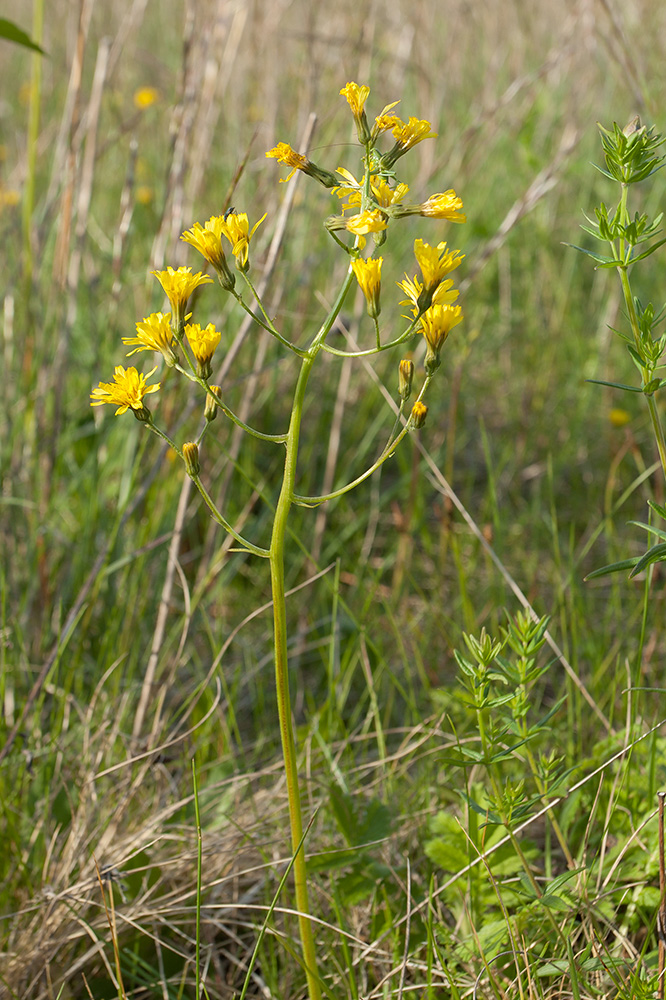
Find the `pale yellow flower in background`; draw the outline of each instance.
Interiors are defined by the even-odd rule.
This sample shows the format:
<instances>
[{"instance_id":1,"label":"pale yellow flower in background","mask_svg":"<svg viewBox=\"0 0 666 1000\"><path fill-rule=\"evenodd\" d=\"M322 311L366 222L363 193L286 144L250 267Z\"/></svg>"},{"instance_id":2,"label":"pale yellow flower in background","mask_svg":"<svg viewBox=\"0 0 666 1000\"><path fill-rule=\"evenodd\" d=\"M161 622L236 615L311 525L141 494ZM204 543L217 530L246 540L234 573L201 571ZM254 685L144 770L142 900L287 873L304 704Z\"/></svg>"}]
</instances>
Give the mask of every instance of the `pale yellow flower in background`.
<instances>
[{"instance_id":1,"label":"pale yellow flower in background","mask_svg":"<svg viewBox=\"0 0 666 1000\"><path fill-rule=\"evenodd\" d=\"M153 87L141 87L134 92L133 99L134 104L137 109L143 110L151 106L159 100L161 95L159 90Z\"/></svg>"},{"instance_id":2,"label":"pale yellow flower in background","mask_svg":"<svg viewBox=\"0 0 666 1000\"><path fill-rule=\"evenodd\" d=\"M180 266L177 270L169 266L166 270L156 271L150 271L159 281L172 307L174 327L178 328L185 318L185 309L187 301L197 287L205 283L212 283L210 276L202 273L191 274L191 267Z\"/></svg>"},{"instance_id":3,"label":"pale yellow flower in background","mask_svg":"<svg viewBox=\"0 0 666 1000\"><path fill-rule=\"evenodd\" d=\"M609 420L612 426L617 428L627 425L631 420L631 414L627 411L621 408L612 408L609 412Z\"/></svg>"},{"instance_id":4,"label":"pale yellow flower in background","mask_svg":"<svg viewBox=\"0 0 666 1000\"><path fill-rule=\"evenodd\" d=\"M91 401L91 406L99 406L107 403L118 406L114 415L119 415L130 409L140 412L145 411L143 404L143 397L160 389L160 383L148 385L147 380L156 372L155 367L146 375L140 374L134 366L127 369L120 365L115 367L113 384L100 382L98 386L93 389L90 395Z\"/></svg>"}]
</instances>

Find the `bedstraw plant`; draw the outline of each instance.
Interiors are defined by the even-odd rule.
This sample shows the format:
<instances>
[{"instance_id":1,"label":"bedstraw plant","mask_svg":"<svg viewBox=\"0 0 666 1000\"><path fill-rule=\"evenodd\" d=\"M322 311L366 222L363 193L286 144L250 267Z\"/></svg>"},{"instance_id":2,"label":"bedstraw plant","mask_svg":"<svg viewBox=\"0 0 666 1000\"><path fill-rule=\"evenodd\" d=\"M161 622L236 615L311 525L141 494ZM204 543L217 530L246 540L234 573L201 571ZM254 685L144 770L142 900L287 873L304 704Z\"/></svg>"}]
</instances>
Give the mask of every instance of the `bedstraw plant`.
<instances>
[{"instance_id":1,"label":"bedstraw plant","mask_svg":"<svg viewBox=\"0 0 666 1000\"><path fill-rule=\"evenodd\" d=\"M122 339L133 353L152 351L159 362L194 383L202 396L202 426L197 436L179 446L156 421L147 403L162 384L151 380L158 367L144 374L133 367L116 366L113 382L102 382L91 392L92 405L115 404L117 416L129 410L150 431L166 441L181 460L215 521L231 534L241 550L269 561L273 602L276 696L289 806L295 892L304 967L311 999L318 1000L322 988L310 918L296 744L290 704L285 579L285 537L291 506L314 507L345 494L364 481L388 459L408 433L423 426L427 412L424 397L440 365L440 353L450 332L464 318L450 275L462 262L463 255L443 242L433 245L416 238L414 252L420 273L398 282L408 313L403 331L391 339L384 336L380 322L382 257L376 255L391 226L410 216L463 223L462 202L452 188L417 203L408 201L409 188L396 177L401 159L422 141L435 137L428 122L412 117L405 122L394 112L397 102L387 105L371 124L364 109L370 89L350 81L341 91L352 113L361 150L361 178L340 166L333 174L281 141L265 155L292 169L306 174L338 198L339 211L323 223L348 261L345 276L325 320L311 337L294 344L277 329L250 277L250 244L265 215L251 227L247 213L233 210L193 226L180 237L201 254L217 276L220 287L289 353L298 369L288 427L280 431L256 429L238 418L225 402L220 388L211 383L213 358L222 338L215 325L193 322L187 305L195 290L213 282L209 274L182 267L153 271L170 304L170 313L156 312L136 324L136 336ZM426 344L423 365L418 371L412 358L403 358L397 366L398 413L388 439L369 468L351 482L325 495L305 495L297 491L298 454L308 379L322 351L341 357L365 358L404 346L421 336ZM204 481L203 445L219 412L251 436L285 450L283 472L274 507L270 544L262 545L236 530L216 505ZM326 343L351 288L357 284L363 292L372 326L369 346L355 352L335 348Z\"/></svg>"},{"instance_id":2,"label":"bedstraw plant","mask_svg":"<svg viewBox=\"0 0 666 1000\"><path fill-rule=\"evenodd\" d=\"M588 225L581 227L598 242L604 245L604 252L578 247L573 247L590 257L599 268L616 270L620 280L628 330L615 331L625 343L631 360L638 374L638 384L593 379L589 380L626 393L642 394L646 402L662 474L666 479L666 438L658 403L658 394L666 385L666 381L659 373L665 367L666 333L660 332L666 306L656 308L651 302L643 303L632 288L631 274L636 264L647 259L666 243L666 238L660 238L663 212L650 219L648 212L630 211L630 195L635 185L648 181L663 165L665 157L659 151L665 139L653 126L647 127L637 116L622 129L616 122L610 131L599 125L606 168L598 168L603 175L620 186L617 204L614 208L602 202L595 210L595 220L588 218ZM666 560L666 531L656 525L633 522L660 540L642 555L617 562L594 571L588 578L629 569L634 577L654 563ZM651 499L647 503L657 516L666 520L666 508Z\"/></svg>"}]
</instances>

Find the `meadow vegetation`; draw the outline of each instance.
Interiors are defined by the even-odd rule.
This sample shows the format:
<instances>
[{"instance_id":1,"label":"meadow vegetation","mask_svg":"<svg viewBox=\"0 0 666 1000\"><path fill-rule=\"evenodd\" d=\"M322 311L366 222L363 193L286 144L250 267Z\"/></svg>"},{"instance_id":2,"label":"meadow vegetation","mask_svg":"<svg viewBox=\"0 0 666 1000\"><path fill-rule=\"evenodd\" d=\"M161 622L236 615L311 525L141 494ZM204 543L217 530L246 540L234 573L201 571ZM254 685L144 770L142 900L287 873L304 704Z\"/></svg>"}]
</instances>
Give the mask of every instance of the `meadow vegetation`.
<instances>
[{"instance_id":1,"label":"meadow vegetation","mask_svg":"<svg viewBox=\"0 0 666 1000\"><path fill-rule=\"evenodd\" d=\"M611 182L590 165L604 163L596 123L625 125L635 115L663 130L662 59L654 40L666 32L666 10L652 0L521 4L500 0L339 3L121 0L112 4L53 0L44 7L43 59L2 43L0 125L1 331L0 492L0 998L195 997L200 981L210 998L306 996L292 883L288 808L274 691L270 574L266 562L247 554L212 520L175 452L128 415L89 407L91 389L120 363L151 369L143 354L126 362L121 338L134 337L136 321L166 306L151 269L202 265L180 233L230 207L264 221L252 238L251 275L282 335L304 348L331 306L349 264L321 223L340 207L326 190L264 157L282 139L328 168L358 169L358 141L342 88L350 79L370 85L372 113L399 99L398 113L429 120L439 137L419 144L400 173L416 197L453 188L463 199L467 225L415 218L390 229L382 278L382 322L387 339L405 328L397 281L414 272L414 239L447 240L467 255L455 274L466 319L451 332L428 397L428 419L365 484L317 509L293 508L285 552L291 706L296 727L311 907L323 997L633 998L658 996L658 793L665 785L663 671L666 640L662 567L584 580L595 568L644 553L648 500L664 505L664 480L644 399L585 379L629 383L637 375L614 329L629 329L617 275L563 244L593 245L582 214L618 197ZM300 445L298 493L329 493L373 463L393 427L400 349L367 360L324 356L310 378ZM202 287L192 300L223 333L211 377L237 415L269 434L286 430L299 361L217 289ZM273 444L246 437L220 414L206 437L201 477L228 521L267 546L285 454ZM164 366L150 404L175 441L194 440L201 424L200 389ZM337 348L374 347L375 333L362 293L353 287L328 343ZM635 295L660 307L663 248L631 272ZM633 210L657 215L665 199L659 172L632 192ZM13 15L27 32L38 32L22 9Z\"/></svg>"}]
</instances>

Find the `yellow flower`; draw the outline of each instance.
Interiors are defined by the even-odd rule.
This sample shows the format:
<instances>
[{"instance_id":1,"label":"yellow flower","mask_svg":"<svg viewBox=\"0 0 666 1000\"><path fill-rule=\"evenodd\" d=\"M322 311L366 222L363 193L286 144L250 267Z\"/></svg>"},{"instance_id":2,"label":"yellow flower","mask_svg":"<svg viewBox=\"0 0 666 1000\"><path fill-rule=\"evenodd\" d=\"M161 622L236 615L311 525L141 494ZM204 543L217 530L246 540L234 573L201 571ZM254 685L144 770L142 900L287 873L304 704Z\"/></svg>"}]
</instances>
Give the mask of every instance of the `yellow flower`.
<instances>
[{"instance_id":1,"label":"yellow flower","mask_svg":"<svg viewBox=\"0 0 666 1000\"><path fill-rule=\"evenodd\" d=\"M296 170L300 170L316 179L326 187L331 188L336 187L337 181L333 174L320 168L305 156L294 151L289 144L280 141L274 148L266 152L266 157L274 158L292 168L290 173L284 181L290 180Z\"/></svg>"},{"instance_id":2,"label":"yellow flower","mask_svg":"<svg viewBox=\"0 0 666 1000\"><path fill-rule=\"evenodd\" d=\"M609 412L609 420L613 427L621 427L630 422L631 416L628 411L621 408L612 408Z\"/></svg>"},{"instance_id":3,"label":"yellow flower","mask_svg":"<svg viewBox=\"0 0 666 1000\"><path fill-rule=\"evenodd\" d=\"M154 192L152 187L148 185L139 185L135 191L135 199L138 204L146 206L152 203L154 196Z\"/></svg>"},{"instance_id":4,"label":"yellow flower","mask_svg":"<svg viewBox=\"0 0 666 1000\"><path fill-rule=\"evenodd\" d=\"M399 364L399 376L398 393L401 400L405 401L410 397L415 367L412 359L402 359Z\"/></svg>"},{"instance_id":5,"label":"yellow flower","mask_svg":"<svg viewBox=\"0 0 666 1000\"><path fill-rule=\"evenodd\" d=\"M411 426L417 429L421 428L424 424L427 415L428 409L426 405L419 401L416 401L413 405L410 417Z\"/></svg>"},{"instance_id":6,"label":"yellow flower","mask_svg":"<svg viewBox=\"0 0 666 1000\"><path fill-rule=\"evenodd\" d=\"M266 217L267 213L256 223L250 233L247 213L239 213L231 212L222 219L220 226L221 231L229 241L232 247L232 252L236 259L238 269L245 272L248 268L249 242L254 233Z\"/></svg>"},{"instance_id":7,"label":"yellow flower","mask_svg":"<svg viewBox=\"0 0 666 1000\"><path fill-rule=\"evenodd\" d=\"M447 305L433 305L421 316L421 329L427 345L425 364L426 373L430 375L440 366L439 353L449 334L450 330L461 322L464 317L460 306Z\"/></svg>"},{"instance_id":8,"label":"yellow flower","mask_svg":"<svg viewBox=\"0 0 666 1000\"><path fill-rule=\"evenodd\" d=\"M160 96L160 91L153 87L141 87L134 92L133 99L135 107L141 110L146 109L159 100Z\"/></svg>"},{"instance_id":9,"label":"yellow flower","mask_svg":"<svg viewBox=\"0 0 666 1000\"><path fill-rule=\"evenodd\" d=\"M90 395L92 407L108 403L119 406L114 415L122 414L131 408L140 419L147 419L149 412L143 405L144 396L159 390L160 384L147 385L147 379L154 375L155 367L146 376L139 374L136 368L131 367L126 370L123 366L116 366L114 372L114 383L101 383L93 389Z\"/></svg>"},{"instance_id":10,"label":"yellow flower","mask_svg":"<svg viewBox=\"0 0 666 1000\"><path fill-rule=\"evenodd\" d=\"M375 174L371 176L370 184L372 196L379 206L383 208L389 208L398 204L409 191L409 186L401 182L393 190L384 179ZM337 168L336 172L343 176L348 181L347 185L342 185L333 189L332 193L336 194L340 199L347 198L347 205L341 206L343 212L362 203L362 185L346 168Z\"/></svg>"},{"instance_id":11,"label":"yellow flower","mask_svg":"<svg viewBox=\"0 0 666 1000\"><path fill-rule=\"evenodd\" d=\"M400 183L392 190L386 180L373 176L371 179L371 188L375 201L382 207L388 208L398 204L405 197L409 190L408 184Z\"/></svg>"},{"instance_id":12,"label":"yellow flower","mask_svg":"<svg viewBox=\"0 0 666 1000\"><path fill-rule=\"evenodd\" d=\"M200 378L209 378L212 371L211 360L221 338L221 334L211 322L204 329L197 323L185 325L185 332L193 354L197 362L197 371Z\"/></svg>"},{"instance_id":13,"label":"yellow flower","mask_svg":"<svg viewBox=\"0 0 666 1000\"><path fill-rule=\"evenodd\" d=\"M433 247L418 238L414 244L414 252L423 277L424 287L426 294L433 292L447 274L459 266L464 256L457 250L446 250L447 242L440 242L437 247Z\"/></svg>"},{"instance_id":14,"label":"yellow flower","mask_svg":"<svg viewBox=\"0 0 666 1000\"><path fill-rule=\"evenodd\" d=\"M452 222L461 223L466 223L466 215L461 212L463 205L462 200L452 188L445 192L431 195L426 202L421 205L419 214L423 216L441 219L445 219Z\"/></svg>"},{"instance_id":15,"label":"yellow flower","mask_svg":"<svg viewBox=\"0 0 666 1000\"><path fill-rule=\"evenodd\" d=\"M150 272L157 278L169 300L172 308L174 327L179 329L185 317L185 309L187 301L197 287L205 283L212 283L212 278L200 272L191 275L191 268L182 266L176 270L169 266L166 270Z\"/></svg>"},{"instance_id":16,"label":"yellow flower","mask_svg":"<svg viewBox=\"0 0 666 1000\"><path fill-rule=\"evenodd\" d=\"M345 87L340 90L340 95L344 95L355 118L363 112L365 103L370 92L370 88L364 85L360 86L353 82L348 82Z\"/></svg>"},{"instance_id":17,"label":"yellow flower","mask_svg":"<svg viewBox=\"0 0 666 1000\"><path fill-rule=\"evenodd\" d=\"M366 86L360 86L353 82L348 82L344 88L340 90L340 94L345 96L347 100L355 121L359 142L365 146L370 142L371 134L368 124L367 117L364 108L365 102L370 92L370 88Z\"/></svg>"},{"instance_id":18,"label":"yellow flower","mask_svg":"<svg viewBox=\"0 0 666 1000\"><path fill-rule=\"evenodd\" d=\"M218 274L218 278L223 287L229 291L233 290L235 283L235 277L229 268L221 242L221 238L225 221L224 216L211 217L202 227L199 223L194 223L191 229L181 234L181 239L196 248L214 268Z\"/></svg>"},{"instance_id":19,"label":"yellow flower","mask_svg":"<svg viewBox=\"0 0 666 1000\"><path fill-rule=\"evenodd\" d=\"M418 316L421 311L419 301L424 302L423 286L417 276L411 279L405 274L405 280L396 284L409 296L399 304L412 305L413 316ZM430 298L430 305L443 305L453 303L458 297L459 291L453 287L453 279L446 279L439 284Z\"/></svg>"},{"instance_id":20,"label":"yellow flower","mask_svg":"<svg viewBox=\"0 0 666 1000\"><path fill-rule=\"evenodd\" d=\"M289 144L280 141L274 148L266 152L266 158L274 158L292 168L291 172L285 180L288 181L297 169L305 171L310 161L302 154L295 152Z\"/></svg>"},{"instance_id":21,"label":"yellow flower","mask_svg":"<svg viewBox=\"0 0 666 1000\"><path fill-rule=\"evenodd\" d=\"M432 126L428 121L415 118L410 116L408 124L400 122L393 127L393 135L397 143L402 149L404 153L412 147L427 138L436 137L437 133L430 131Z\"/></svg>"},{"instance_id":22,"label":"yellow flower","mask_svg":"<svg viewBox=\"0 0 666 1000\"><path fill-rule=\"evenodd\" d=\"M385 216L378 210L365 210L352 217L345 220L345 228L351 233L359 237L358 244L360 248L364 248L365 242L364 236L371 232L380 232L386 228L387 224Z\"/></svg>"},{"instance_id":23,"label":"yellow flower","mask_svg":"<svg viewBox=\"0 0 666 1000\"><path fill-rule=\"evenodd\" d=\"M391 169L398 159L417 144L427 138L435 137L437 133L431 132L431 124L427 121L411 117L406 124L397 117L393 123L387 118L383 121L381 129L379 129L379 118L376 123L376 129L383 130L391 127L395 140L395 144L391 150L383 155L380 162L383 169Z\"/></svg>"},{"instance_id":24,"label":"yellow flower","mask_svg":"<svg viewBox=\"0 0 666 1000\"><path fill-rule=\"evenodd\" d=\"M381 309L380 305L381 273L383 258L377 258L359 259L352 262L351 267L357 279L359 285L366 299L368 315L375 319L379 316Z\"/></svg>"},{"instance_id":25,"label":"yellow flower","mask_svg":"<svg viewBox=\"0 0 666 1000\"><path fill-rule=\"evenodd\" d=\"M173 333L170 322L171 313L156 312L136 324L137 337L131 338L121 338L126 346L137 345L132 351L128 352L128 357L142 350L151 350L161 352L168 366L173 367L177 361L177 356L173 349Z\"/></svg>"},{"instance_id":26,"label":"yellow flower","mask_svg":"<svg viewBox=\"0 0 666 1000\"><path fill-rule=\"evenodd\" d=\"M395 101L385 106L380 113L375 119L375 123L372 134L372 138L376 139L378 135L385 131L392 129L399 125L403 124L400 118L396 115L388 114L400 101Z\"/></svg>"}]
</instances>

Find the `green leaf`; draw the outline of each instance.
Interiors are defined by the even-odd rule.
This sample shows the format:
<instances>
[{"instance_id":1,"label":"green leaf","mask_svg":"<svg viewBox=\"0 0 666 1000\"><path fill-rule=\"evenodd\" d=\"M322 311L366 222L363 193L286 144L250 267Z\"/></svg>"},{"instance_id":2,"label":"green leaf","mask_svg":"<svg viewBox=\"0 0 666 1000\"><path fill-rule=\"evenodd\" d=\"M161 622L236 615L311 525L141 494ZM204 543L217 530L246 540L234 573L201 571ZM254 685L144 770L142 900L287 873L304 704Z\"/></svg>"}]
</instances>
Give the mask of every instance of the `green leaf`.
<instances>
[{"instance_id":1,"label":"green leaf","mask_svg":"<svg viewBox=\"0 0 666 1000\"><path fill-rule=\"evenodd\" d=\"M623 266L623 262L610 257L599 254L574 244L564 242L563 245L570 247L592 258L603 266Z\"/></svg>"},{"instance_id":2,"label":"green leaf","mask_svg":"<svg viewBox=\"0 0 666 1000\"><path fill-rule=\"evenodd\" d=\"M626 391L638 393L642 393L643 392L642 388L627 385L603 380L591 379L586 379L586 382L594 384L598 384L620 389Z\"/></svg>"},{"instance_id":3,"label":"green leaf","mask_svg":"<svg viewBox=\"0 0 666 1000\"><path fill-rule=\"evenodd\" d=\"M639 556L634 558L628 559L602 567L591 572L584 577L585 581L611 574L612 573L625 571L636 566L639 560Z\"/></svg>"},{"instance_id":4,"label":"green leaf","mask_svg":"<svg viewBox=\"0 0 666 1000\"><path fill-rule=\"evenodd\" d=\"M0 37L35 51L45 56L46 54L43 49L35 42L21 29L17 25L10 21L0 17Z\"/></svg>"},{"instance_id":5,"label":"green leaf","mask_svg":"<svg viewBox=\"0 0 666 1000\"><path fill-rule=\"evenodd\" d=\"M657 562L666 561L666 543L661 543L654 546L639 559L634 568L630 574L630 578L635 576L644 569Z\"/></svg>"},{"instance_id":6,"label":"green leaf","mask_svg":"<svg viewBox=\"0 0 666 1000\"><path fill-rule=\"evenodd\" d=\"M648 505L661 517L666 521L666 507L660 505L656 502L652 500L648 500Z\"/></svg>"},{"instance_id":7,"label":"green leaf","mask_svg":"<svg viewBox=\"0 0 666 1000\"><path fill-rule=\"evenodd\" d=\"M644 529L649 532L666 541L666 530L641 522L632 520L628 522L631 525L637 526Z\"/></svg>"}]
</instances>

